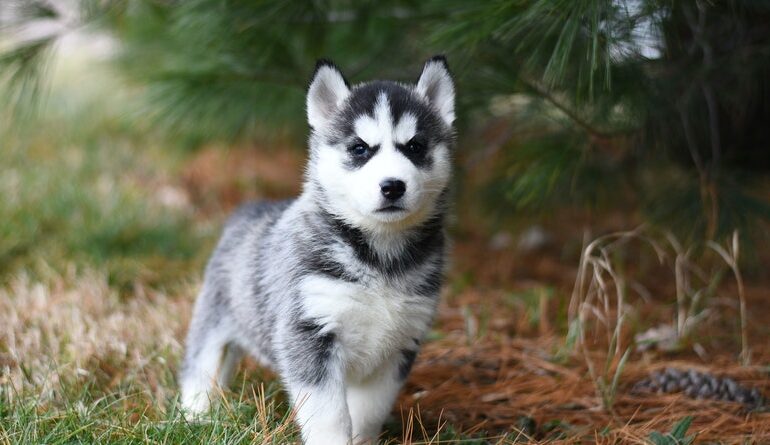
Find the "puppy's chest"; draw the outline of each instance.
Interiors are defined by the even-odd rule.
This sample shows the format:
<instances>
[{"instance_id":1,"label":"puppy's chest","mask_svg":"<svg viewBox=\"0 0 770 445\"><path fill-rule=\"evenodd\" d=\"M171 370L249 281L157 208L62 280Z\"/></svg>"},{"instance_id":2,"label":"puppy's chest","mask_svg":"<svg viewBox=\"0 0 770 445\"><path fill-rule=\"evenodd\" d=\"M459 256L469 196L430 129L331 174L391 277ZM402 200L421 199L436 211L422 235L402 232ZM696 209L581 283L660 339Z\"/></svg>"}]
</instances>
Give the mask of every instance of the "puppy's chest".
<instances>
[{"instance_id":1,"label":"puppy's chest","mask_svg":"<svg viewBox=\"0 0 770 445\"><path fill-rule=\"evenodd\" d=\"M349 373L362 377L367 376L385 361L407 348L413 349L429 327L433 317L434 305L431 300L421 296L408 295L385 283L374 283L367 286L325 278L315 277L304 280L303 285L303 306L305 315L314 319L328 331L333 332L338 340L341 354L346 363Z\"/></svg>"}]
</instances>

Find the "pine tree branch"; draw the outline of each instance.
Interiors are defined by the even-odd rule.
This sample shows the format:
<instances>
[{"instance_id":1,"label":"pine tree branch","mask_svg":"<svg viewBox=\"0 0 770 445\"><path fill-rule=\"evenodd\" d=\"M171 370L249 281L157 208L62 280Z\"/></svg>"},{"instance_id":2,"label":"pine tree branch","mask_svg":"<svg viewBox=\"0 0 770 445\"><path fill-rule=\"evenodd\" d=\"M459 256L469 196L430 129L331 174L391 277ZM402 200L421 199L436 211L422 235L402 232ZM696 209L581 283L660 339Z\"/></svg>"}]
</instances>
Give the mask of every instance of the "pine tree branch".
<instances>
[{"instance_id":1,"label":"pine tree branch","mask_svg":"<svg viewBox=\"0 0 770 445\"><path fill-rule=\"evenodd\" d=\"M712 157L710 165L712 174L712 176L717 176L721 162L721 147L718 112L715 94L713 89L709 83L705 81L700 85L705 98L707 106L709 121L710 134Z\"/></svg>"},{"instance_id":2,"label":"pine tree branch","mask_svg":"<svg viewBox=\"0 0 770 445\"><path fill-rule=\"evenodd\" d=\"M702 4L698 3L698 20L697 25L693 25L693 20L688 20L693 34L693 45L699 45L703 56L704 72L704 77L700 82L702 92L706 101L708 111L712 157L710 164L710 172L712 177L716 176L720 167L721 159L721 144L719 130L719 119L715 93L711 85L705 77L711 73L714 67L714 51L705 34L706 13L705 8Z\"/></svg>"},{"instance_id":3,"label":"pine tree branch","mask_svg":"<svg viewBox=\"0 0 770 445\"><path fill-rule=\"evenodd\" d=\"M685 102L686 95L678 101L676 106L680 119L685 137L687 147L694 164L702 180L704 180L706 176L706 170L698 149L697 143L687 114Z\"/></svg>"},{"instance_id":4,"label":"pine tree branch","mask_svg":"<svg viewBox=\"0 0 770 445\"><path fill-rule=\"evenodd\" d=\"M62 38L94 25L122 6L120 1L112 0L92 4L84 0L77 0L73 4L35 0L24 0L10 4L7 17L0 16L0 30L5 34L0 41L0 84L4 89L5 97L0 99L0 105L8 106L18 112L24 111L33 112L41 100L48 79L46 67L55 52L55 44ZM79 14L68 9L82 7Z\"/></svg>"},{"instance_id":5,"label":"pine tree branch","mask_svg":"<svg viewBox=\"0 0 770 445\"><path fill-rule=\"evenodd\" d=\"M591 123L579 116L577 112L567 106L557 99L549 92L544 88L540 86L535 82L520 77L520 81L529 89L543 99L555 107L564 114L572 121L593 137L602 138L611 138L628 133L628 131L622 131L610 132L598 129Z\"/></svg>"}]
</instances>

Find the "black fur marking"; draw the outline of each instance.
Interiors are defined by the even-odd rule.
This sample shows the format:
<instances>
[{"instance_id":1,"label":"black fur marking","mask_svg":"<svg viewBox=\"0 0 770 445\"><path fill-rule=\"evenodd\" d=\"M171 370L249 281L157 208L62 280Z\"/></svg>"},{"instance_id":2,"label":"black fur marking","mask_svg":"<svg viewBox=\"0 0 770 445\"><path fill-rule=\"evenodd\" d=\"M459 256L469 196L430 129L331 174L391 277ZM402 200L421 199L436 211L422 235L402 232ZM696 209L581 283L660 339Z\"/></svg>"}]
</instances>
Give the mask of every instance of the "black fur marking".
<instances>
[{"instance_id":1,"label":"black fur marking","mask_svg":"<svg viewBox=\"0 0 770 445\"><path fill-rule=\"evenodd\" d=\"M442 252L444 245L444 236L442 227L443 221L443 215L439 214L431 218L420 226L405 234L408 238L401 253L394 257L384 257L371 246L363 232L359 229L350 225L328 213L324 212L323 217L332 233L344 242L352 247L357 259L387 276L396 276L401 275L421 265L430 257L432 252Z\"/></svg>"},{"instance_id":2,"label":"black fur marking","mask_svg":"<svg viewBox=\"0 0 770 445\"><path fill-rule=\"evenodd\" d=\"M350 225L326 212L323 212L322 216L334 235L353 248L355 254L358 259L363 261L368 264L372 262L375 254L369 245L362 231Z\"/></svg>"},{"instance_id":3,"label":"black fur marking","mask_svg":"<svg viewBox=\"0 0 770 445\"><path fill-rule=\"evenodd\" d=\"M324 250L316 250L303 258L303 266L313 272L335 279L354 283L359 281L358 278L348 272L344 265L334 260Z\"/></svg>"},{"instance_id":4,"label":"black fur marking","mask_svg":"<svg viewBox=\"0 0 770 445\"><path fill-rule=\"evenodd\" d=\"M406 349L401 349L401 360L399 364L398 376L400 380L404 380L408 377L417 355L417 351Z\"/></svg>"},{"instance_id":5,"label":"black fur marking","mask_svg":"<svg viewBox=\"0 0 770 445\"><path fill-rule=\"evenodd\" d=\"M443 257L441 262L426 276L424 280L415 287L414 294L429 297L437 296L443 283L444 274L443 271Z\"/></svg>"},{"instance_id":6,"label":"black fur marking","mask_svg":"<svg viewBox=\"0 0 770 445\"><path fill-rule=\"evenodd\" d=\"M300 319L293 324L290 340L292 344L288 351L290 363L302 363L306 366L298 366L288 370L292 378L306 384L315 385L320 384L329 377L329 362L336 339L335 333L321 333L323 327L312 320Z\"/></svg>"},{"instance_id":7,"label":"black fur marking","mask_svg":"<svg viewBox=\"0 0 770 445\"><path fill-rule=\"evenodd\" d=\"M443 54L438 54L436 55L435 55L429 59L429 62L439 62L443 64L444 68L448 70L449 68L446 56Z\"/></svg>"},{"instance_id":8,"label":"black fur marking","mask_svg":"<svg viewBox=\"0 0 770 445\"><path fill-rule=\"evenodd\" d=\"M390 96L388 89L395 91L396 84L389 82L381 82L377 81L360 85L353 89L336 121L336 128L340 128L344 136L355 135L354 128L355 121L361 116L365 115L374 118L374 113L379 95L384 91ZM400 88L406 91L403 87Z\"/></svg>"},{"instance_id":9,"label":"black fur marking","mask_svg":"<svg viewBox=\"0 0 770 445\"><path fill-rule=\"evenodd\" d=\"M336 279L354 283L359 281L359 277L356 276L347 269L345 265L335 260L329 247L334 243L325 230L322 220L320 226L318 219L312 214L307 214L303 216L307 226L311 228L311 234L310 241L306 242L298 251L302 257L301 262L303 269L312 273L318 273Z\"/></svg>"},{"instance_id":10,"label":"black fur marking","mask_svg":"<svg viewBox=\"0 0 770 445\"><path fill-rule=\"evenodd\" d=\"M386 91L394 123L398 123L405 113L409 113L415 116L417 120L417 133L424 137L428 146L441 142L448 142L451 138L451 133L445 124L431 106L415 93L397 84L393 84L397 88L391 88Z\"/></svg>"},{"instance_id":11,"label":"black fur marking","mask_svg":"<svg viewBox=\"0 0 770 445\"><path fill-rule=\"evenodd\" d=\"M428 145L426 142L422 142L422 138L418 135L414 139L418 140L421 147L415 149L410 143L404 144L396 144L396 149L406 157L416 166L422 168L432 166L432 158L428 156Z\"/></svg>"}]
</instances>

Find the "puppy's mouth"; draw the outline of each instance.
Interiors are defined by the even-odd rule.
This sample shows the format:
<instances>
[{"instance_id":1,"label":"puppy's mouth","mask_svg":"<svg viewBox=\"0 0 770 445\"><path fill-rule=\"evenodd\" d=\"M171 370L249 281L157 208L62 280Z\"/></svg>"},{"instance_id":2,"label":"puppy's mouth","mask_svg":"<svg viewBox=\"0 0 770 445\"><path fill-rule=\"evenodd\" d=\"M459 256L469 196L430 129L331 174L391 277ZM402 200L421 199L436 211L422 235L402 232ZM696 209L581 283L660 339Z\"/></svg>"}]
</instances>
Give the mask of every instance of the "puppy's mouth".
<instances>
[{"instance_id":1,"label":"puppy's mouth","mask_svg":"<svg viewBox=\"0 0 770 445\"><path fill-rule=\"evenodd\" d=\"M406 211L406 208L399 206L393 205L389 205L384 207L383 207L376 210L376 212L381 213L393 213L402 212Z\"/></svg>"}]
</instances>

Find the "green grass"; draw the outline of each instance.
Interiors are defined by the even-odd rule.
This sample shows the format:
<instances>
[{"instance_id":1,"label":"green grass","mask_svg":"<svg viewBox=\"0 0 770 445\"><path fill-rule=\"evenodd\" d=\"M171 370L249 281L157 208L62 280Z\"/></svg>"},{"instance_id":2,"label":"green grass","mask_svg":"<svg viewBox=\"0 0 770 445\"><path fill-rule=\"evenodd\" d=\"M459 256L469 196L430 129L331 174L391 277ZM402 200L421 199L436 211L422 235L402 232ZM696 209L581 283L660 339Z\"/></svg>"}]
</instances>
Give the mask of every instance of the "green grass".
<instances>
[{"instance_id":1,"label":"green grass","mask_svg":"<svg viewBox=\"0 0 770 445\"><path fill-rule=\"evenodd\" d=\"M63 158L68 153L57 153L49 158L37 158L28 151L9 150L0 154L0 163L13 166L3 172L4 180L0 186L0 215L0 274L6 275L19 270L40 270L41 263L59 270L66 264L99 265L109 271L111 279L117 286L126 286L135 277L150 283L160 283L165 278L172 278L190 269L199 249L200 237L191 227L189 216L164 208L148 199L148 193L126 182L119 172L122 162L96 150L84 153L82 158L71 162Z\"/></svg>"},{"instance_id":2,"label":"green grass","mask_svg":"<svg viewBox=\"0 0 770 445\"><path fill-rule=\"evenodd\" d=\"M170 400L164 410L149 400L147 395L140 391L134 392L129 388L96 397L100 390L86 385L74 391L64 390L62 406L41 406L36 398L30 397L12 402L7 398L0 403L0 443L34 443L57 444L90 443L131 444L164 443L206 444L210 443L233 444L252 444L296 442L299 438L296 429L291 423L286 403L274 403L281 398L270 392L263 396L254 394L251 400L245 400L247 393L229 397L229 403L221 405L204 419L186 419L177 409L176 400Z\"/></svg>"}]
</instances>

